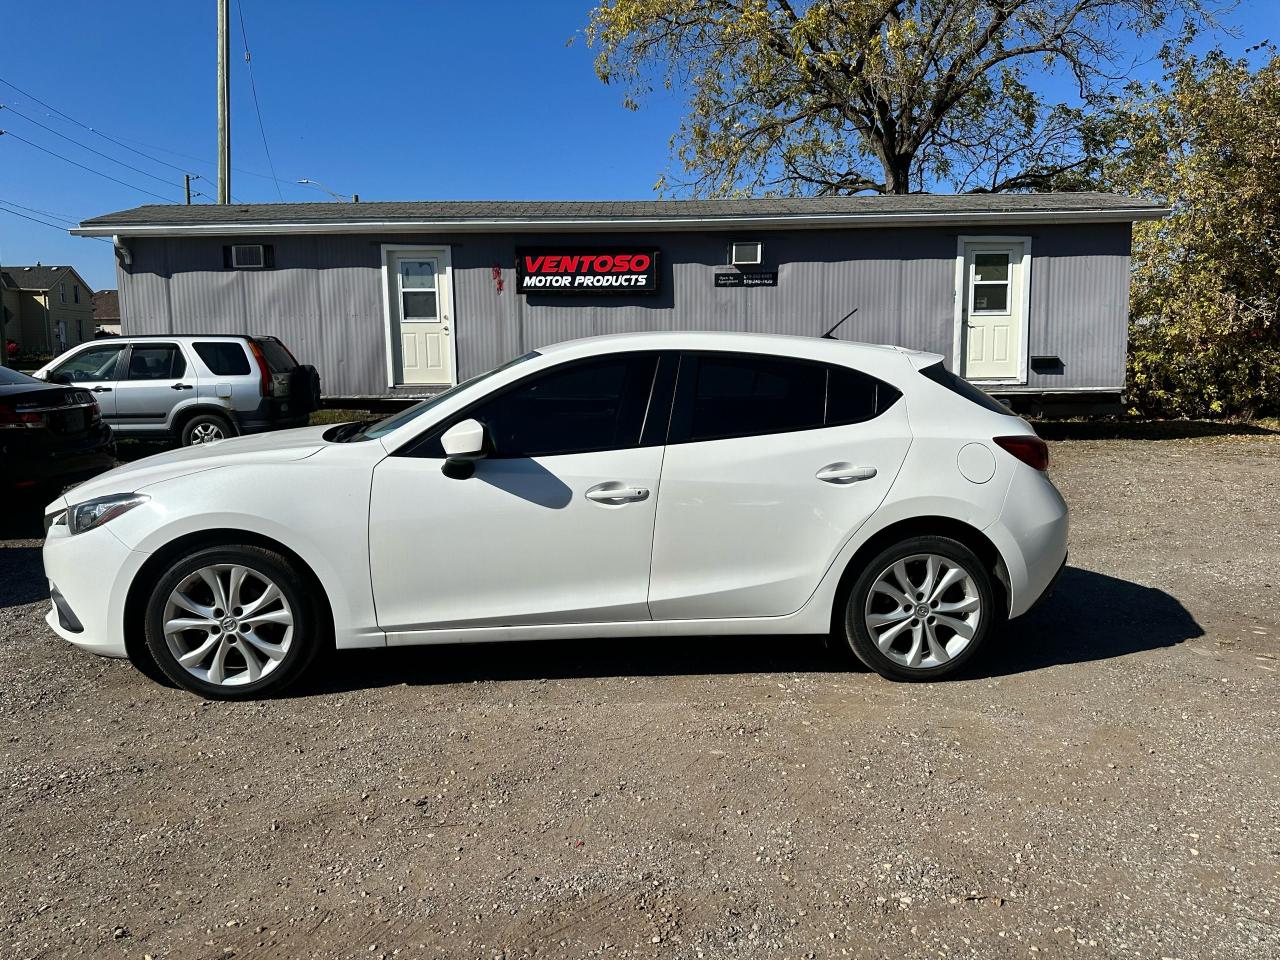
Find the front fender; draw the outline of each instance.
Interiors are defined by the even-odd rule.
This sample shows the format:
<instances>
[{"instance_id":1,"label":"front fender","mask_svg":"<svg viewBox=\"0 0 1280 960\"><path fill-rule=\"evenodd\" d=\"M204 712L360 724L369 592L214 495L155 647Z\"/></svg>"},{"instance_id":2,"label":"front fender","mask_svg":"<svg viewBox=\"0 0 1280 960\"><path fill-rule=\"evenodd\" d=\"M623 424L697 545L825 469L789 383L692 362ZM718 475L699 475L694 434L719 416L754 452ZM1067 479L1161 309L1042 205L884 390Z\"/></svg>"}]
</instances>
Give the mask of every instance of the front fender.
<instances>
[{"instance_id":1,"label":"front fender","mask_svg":"<svg viewBox=\"0 0 1280 960\"><path fill-rule=\"evenodd\" d=\"M340 647L383 646L386 636L377 628L368 563L368 510L371 478L367 467L344 462L323 467L303 461L270 465L270 469L231 466L148 485L149 502L112 522L111 530L133 552L150 555L184 537L214 532L225 533L231 543L239 532L276 542L298 556L315 574L326 594L333 614L336 644Z\"/></svg>"}]
</instances>

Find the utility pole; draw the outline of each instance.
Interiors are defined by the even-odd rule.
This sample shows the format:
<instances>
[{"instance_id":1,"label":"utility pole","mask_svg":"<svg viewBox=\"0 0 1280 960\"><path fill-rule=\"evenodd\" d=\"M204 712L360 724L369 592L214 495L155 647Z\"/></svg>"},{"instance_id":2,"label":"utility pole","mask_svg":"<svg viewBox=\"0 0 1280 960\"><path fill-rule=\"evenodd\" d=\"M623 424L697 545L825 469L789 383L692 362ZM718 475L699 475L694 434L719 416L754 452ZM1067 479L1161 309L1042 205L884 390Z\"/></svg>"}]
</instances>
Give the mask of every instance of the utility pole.
<instances>
[{"instance_id":1,"label":"utility pole","mask_svg":"<svg viewBox=\"0 0 1280 960\"><path fill-rule=\"evenodd\" d=\"M185 199L186 205L191 205L191 178L190 174L184 174L184 179Z\"/></svg>"},{"instance_id":2,"label":"utility pole","mask_svg":"<svg viewBox=\"0 0 1280 960\"><path fill-rule=\"evenodd\" d=\"M217 203L222 204L230 203L231 162L230 157L230 83L229 79L230 53L229 0L217 0L218 25L217 30L218 47L217 60L218 88L218 164Z\"/></svg>"}]
</instances>

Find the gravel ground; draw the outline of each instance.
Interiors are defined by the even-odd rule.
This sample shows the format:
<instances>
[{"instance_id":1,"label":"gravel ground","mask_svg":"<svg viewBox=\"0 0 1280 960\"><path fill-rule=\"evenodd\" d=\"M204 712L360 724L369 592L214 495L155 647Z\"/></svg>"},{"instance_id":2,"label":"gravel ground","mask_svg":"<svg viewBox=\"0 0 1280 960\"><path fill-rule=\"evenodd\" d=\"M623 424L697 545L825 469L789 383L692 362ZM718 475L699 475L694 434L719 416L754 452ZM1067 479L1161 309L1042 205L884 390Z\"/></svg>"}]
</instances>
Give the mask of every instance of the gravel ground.
<instances>
[{"instance_id":1,"label":"gravel ground","mask_svg":"<svg viewBox=\"0 0 1280 960\"><path fill-rule=\"evenodd\" d=\"M1124 957L1145 958L1280 958L1280 436L1258 434L1178 439L1073 439L1053 443L1054 474L1075 511L1071 563L1054 598L1016 626L960 681L900 686L844 667L812 639L567 642L343 654L288 699L240 705L204 702L72 649L47 631L37 539L0 540L0 957L707 957Z\"/></svg>"}]
</instances>

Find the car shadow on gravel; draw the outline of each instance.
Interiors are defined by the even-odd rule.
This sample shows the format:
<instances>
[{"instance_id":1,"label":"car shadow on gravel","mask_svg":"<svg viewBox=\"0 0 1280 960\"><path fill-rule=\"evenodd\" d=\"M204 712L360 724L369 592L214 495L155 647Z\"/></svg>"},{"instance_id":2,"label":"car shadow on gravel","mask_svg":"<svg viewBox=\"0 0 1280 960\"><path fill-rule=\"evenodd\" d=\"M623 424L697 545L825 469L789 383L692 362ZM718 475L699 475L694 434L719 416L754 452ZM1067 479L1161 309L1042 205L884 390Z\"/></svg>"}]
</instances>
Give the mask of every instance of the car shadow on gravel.
<instances>
[{"instance_id":1,"label":"car shadow on gravel","mask_svg":"<svg viewBox=\"0 0 1280 960\"><path fill-rule=\"evenodd\" d=\"M1172 646L1204 635L1205 631L1179 600L1162 590L1070 566L1064 570L1051 596L1015 623L962 675L968 678L1008 675L1063 664L1105 660Z\"/></svg>"},{"instance_id":2,"label":"car shadow on gravel","mask_svg":"<svg viewBox=\"0 0 1280 960\"><path fill-rule=\"evenodd\" d=\"M842 672L861 668L850 657L828 647L825 638L809 636L737 636L731 637L620 638L491 643L410 647L342 652L330 657L284 696L308 696L403 684L420 685L483 681L523 681L543 679ZM957 678L974 679L1032 671L1057 665L1110 659L1171 646L1205 633L1178 600L1163 591L1070 566L1062 574L1054 594L1030 614L1016 623Z\"/></svg>"},{"instance_id":3,"label":"car shadow on gravel","mask_svg":"<svg viewBox=\"0 0 1280 960\"><path fill-rule=\"evenodd\" d=\"M44 576L40 548L32 546L4 546L0 551L0 609L46 600L49 596L48 583Z\"/></svg>"}]
</instances>

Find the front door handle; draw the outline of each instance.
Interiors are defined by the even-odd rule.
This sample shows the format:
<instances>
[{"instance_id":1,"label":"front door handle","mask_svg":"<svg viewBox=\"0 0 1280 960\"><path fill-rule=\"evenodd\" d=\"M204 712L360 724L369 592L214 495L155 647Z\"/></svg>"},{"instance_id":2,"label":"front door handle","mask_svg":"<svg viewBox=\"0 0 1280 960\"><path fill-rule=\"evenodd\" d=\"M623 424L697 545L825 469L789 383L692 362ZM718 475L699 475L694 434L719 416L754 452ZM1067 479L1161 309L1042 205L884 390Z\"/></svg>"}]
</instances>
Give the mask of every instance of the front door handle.
<instances>
[{"instance_id":1,"label":"front door handle","mask_svg":"<svg viewBox=\"0 0 1280 960\"><path fill-rule=\"evenodd\" d=\"M193 389L192 385L181 384L183 383L178 383L172 385L171 389L176 390L182 390Z\"/></svg>"},{"instance_id":2,"label":"front door handle","mask_svg":"<svg viewBox=\"0 0 1280 960\"><path fill-rule=\"evenodd\" d=\"M877 469L873 467L859 467L846 462L838 462L827 465L815 473L816 478L822 481L839 485L845 485L864 480L871 479L877 475Z\"/></svg>"},{"instance_id":3,"label":"front door handle","mask_svg":"<svg viewBox=\"0 0 1280 960\"><path fill-rule=\"evenodd\" d=\"M92 388L92 392L97 393L112 392L112 388L98 385Z\"/></svg>"},{"instance_id":4,"label":"front door handle","mask_svg":"<svg viewBox=\"0 0 1280 960\"><path fill-rule=\"evenodd\" d=\"M620 504L630 502L642 501L648 498L650 493L649 488L628 485L618 481L609 481L592 486L585 492L585 496L592 501L607 504Z\"/></svg>"}]
</instances>

